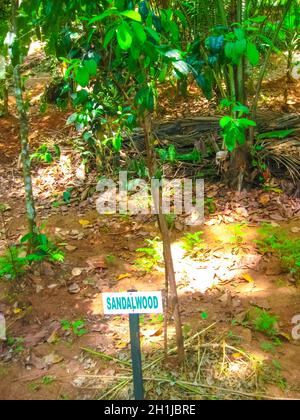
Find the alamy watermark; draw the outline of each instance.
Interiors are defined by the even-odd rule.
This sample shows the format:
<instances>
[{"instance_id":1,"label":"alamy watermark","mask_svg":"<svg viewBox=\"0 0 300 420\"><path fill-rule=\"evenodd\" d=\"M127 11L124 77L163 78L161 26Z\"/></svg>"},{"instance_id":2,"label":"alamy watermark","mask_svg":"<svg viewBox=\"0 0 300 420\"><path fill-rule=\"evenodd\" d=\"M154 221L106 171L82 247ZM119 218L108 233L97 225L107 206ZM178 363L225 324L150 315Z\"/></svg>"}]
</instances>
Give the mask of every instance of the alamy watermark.
<instances>
[{"instance_id":1,"label":"alamy watermark","mask_svg":"<svg viewBox=\"0 0 300 420\"><path fill-rule=\"evenodd\" d=\"M199 179L194 181L190 179L157 179L153 178L149 183L142 179L128 180L128 174L125 170L119 173L119 179L117 183L111 179L104 178L97 183L97 191L99 195L96 201L97 211L101 214L126 214L135 215L142 214L146 215L150 214L157 215L161 209L162 214L186 215L186 225L199 225L203 223L204 219L204 179Z\"/></svg>"},{"instance_id":2,"label":"alamy watermark","mask_svg":"<svg viewBox=\"0 0 300 420\"><path fill-rule=\"evenodd\" d=\"M292 330L292 338L295 340L299 340L300 338L300 314L296 315L292 318L292 324L295 325Z\"/></svg>"}]
</instances>

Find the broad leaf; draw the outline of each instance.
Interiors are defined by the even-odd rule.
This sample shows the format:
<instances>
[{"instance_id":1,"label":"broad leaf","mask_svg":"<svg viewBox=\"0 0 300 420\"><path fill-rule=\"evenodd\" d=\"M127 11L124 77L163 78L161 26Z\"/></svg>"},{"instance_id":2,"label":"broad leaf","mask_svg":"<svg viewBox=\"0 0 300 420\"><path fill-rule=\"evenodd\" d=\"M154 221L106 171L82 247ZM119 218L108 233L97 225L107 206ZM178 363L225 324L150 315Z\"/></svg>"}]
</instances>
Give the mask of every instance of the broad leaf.
<instances>
[{"instance_id":1,"label":"broad leaf","mask_svg":"<svg viewBox=\"0 0 300 420\"><path fill-rule=\"evenodd\" d=\"M139 42L139 43L143 44L146 42L147 38L147 36L142 25L141 24L133 21L131 25L133 30L136 37Z\"/></svg>"},{"instance_id":2,"label":"broad leaf","mask_svg":"<svg viewBox=\"0 0 300 420\"><path fill-rule=\"evenodd\" d=\"M128 10L120 13L123 16L138 22L141 22L142 20L141 14L136 11L132 10Z\"/></svg>"},{"instance_id":3,"label":"broad leaf","mask_svg":"<svg viewBox=\"0 0 300 420\"><path fill-rule=\"evenodd\" d=\"M104 49L106 49L114 37L116 32L116 28L115 27L111 29L106 33L103 44Z\"/></svg>"},{"instance_id":4,"label":"broad leaf","mask_svg":"<svg viewBox=\"0 0 300 420\"><path fill-rule=\"evenodd\" d=\"M288 130L283 130L268 132L260 134L257 137L257 139L261 140L261 139L280 138L280 139L285 138L294 133L296 131L293 129L286 129Z\"/></svg>"},{"instance_id":5,"label":"broad leaf","mask_svg":"<svg viewBox=\"0 0 300 420\"><path fill-rule=\"evenodd\" d=\"M127 50L131 47L133 39L132 36L131 30L129 26L126 22L124 22L118 27L117 32L117 37L119 45L123 50Z\"/></svg>"},{"instance_id":6,"label":"broad leaf","mask_svg":"<svg viewBox=\"0 0 300 420\"><path fill-rule=\"evenodd\" d=\"M88 86L90 77L89 72L85 66L82 66L78 67L75 79L78 84L83 87L84 87Z\"/></svg>"},{"instance_id":7,"label":"broad leaf","mask_svg":"<svg viewBox=\"0 0 300 420\"><path fill-rule=\"evenodd\" d=\"M84 66L87 70L90 76L95 76L97 73L97 62L93 59L92 59L84 62Z\"/></svg>"},{"instance_id":8,"label":"broad leaf","mask_svg":"<svg viewBox=\"0 0 300 420\"><path fill-rule=\"evenodd\" d=\"M260 57L259 53L255 44L248 42L247 45L247 57L251 65L254 66L258 65Z\"/></svg>"}]
</instances>

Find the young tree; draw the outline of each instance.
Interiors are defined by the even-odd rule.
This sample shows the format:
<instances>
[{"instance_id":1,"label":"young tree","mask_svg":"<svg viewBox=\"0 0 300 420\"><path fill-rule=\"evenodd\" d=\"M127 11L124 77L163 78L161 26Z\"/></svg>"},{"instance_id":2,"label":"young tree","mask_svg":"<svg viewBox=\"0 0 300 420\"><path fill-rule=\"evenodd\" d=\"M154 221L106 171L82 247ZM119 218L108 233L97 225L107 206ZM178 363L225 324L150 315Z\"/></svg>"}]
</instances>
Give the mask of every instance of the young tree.
<instances>
[{"instance_id":1,"label":"young tree","mask_svg":"<svg viewBox=\"0 0 300 420\"><path fill-rule=\"evenodd\" d=\"M25 102L23 96L23 89L21 76L22 50L22 41L20 38L20 31L18 23L19 4L19 0L11 0L11 29L6 38L6 43L8 47L9 54L13 71L13 82L20 127L21 155L23 170L27 216L30 236L29 244L30 248L34 248L35 237L37 233L36 217L31 174L31 166L29 146L29 128L27 112Z\"/></svg>"}]
</instances>

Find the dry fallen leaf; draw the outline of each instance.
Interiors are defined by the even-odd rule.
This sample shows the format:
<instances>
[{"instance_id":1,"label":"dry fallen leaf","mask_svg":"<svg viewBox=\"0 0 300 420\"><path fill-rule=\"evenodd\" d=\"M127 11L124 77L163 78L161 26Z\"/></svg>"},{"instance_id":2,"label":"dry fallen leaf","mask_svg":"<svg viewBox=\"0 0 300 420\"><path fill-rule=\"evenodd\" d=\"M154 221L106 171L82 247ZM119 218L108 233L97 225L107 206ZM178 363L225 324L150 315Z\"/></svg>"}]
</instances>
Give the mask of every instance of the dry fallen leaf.
<instances>
[{"instance_id":1,"label":"dry fallen leaf","mask_svg":"<svg viewBox=\"0 0 300 420\"><path fill-rule=\"evenodd\" d=\"M120 274L117 278L117 280L123 280L123 279L132 277L132 274L130 273L123 273L125 274Z\"/></svg>"},{"instance_id":2,"label":"dry fallen leaf","mask_svg":"<svg viewBox=\"0 0 300 420\"><path fill-rule=\"evenodd\" d=\"M87 220L81 219L80 221L79 219L79 224L82 226L87 226L91 224L89 220Z\"/></svg>"},{"instance_id":3,"label":"dry fallen leaf","mask_svg":"<svg viewBox=\"0 0 300 420\"><path fill-rule=\"evenodd\" d=\"M116 348L119 349L123 349L127 348L127 347L129 343L125 341L119 340L121 341L118 341L115 345Z\"/></svg>"},{"instance_id":4,"label":"dry fallen leaf","mask_svg":"<svg viewBox=\"0 0 300 420\"><path fill-rule=\"evenodd\" d=\"M234 359L237 360L242 358L243 357L241 353L234 353L230 356Z\"/></svg>"},{"instance_id":5,"label":"dry fallen leaf","mask_svg":"<svg viewBox=\"0 0 300 420\"><path fill-rule=\"evenodd\" d=\"M60 363L64 360L63 357L60 356L56 353L54 352L48 355L43 358L44 362L47 365L45 366L49 366Z\"/></svg>"},{"instance_id":6,"label":"dry fallen leaf","mask_svg":"<svg viewBox=\"0 0 300 420\"><path fill-rule=\"evenodd\" d=\"M66 245L65 248L67 251L72 252L76 250L78 248L76 246Z\"/></svg>"},{"instance_id":7,"label":"dry fallen leaf","mask_svg":"<svg viewBox=\"0 0 300 420\"><path fill-rule=\"evenodd\" d=\"M73 277L77 277L81 275L82 273L82 269L81 269L77 267L78 268L74 268L72 271L72 275Z\"/></svg>"},{"instance_id":8,"label":"dry fallen leaf","mask_svg":"<svg viewBox=\"0 0 300 420\"><path fill-rule=\"evenodd\" d=\"M261 205L265 206L269 203L271 199L270 200L270 195L268 194L261 194L259 198L259 200L258 200Z\"/></svg>"},{"instance_id":9,"label":"dry fallen leaf","mask_svg":"<svg viewBox=\"0 0 300 420\"><path fill-rule=\"evenodd\" d=\"M243 279L250 283L253 283L254 281L253 277L247 273L243 273L241 276Z\"/></svg>"},{"instance_id":10,"label":"dry fallen leaf","mask_svg":"<svg viewBox=\"0 0 300 420\"><path fill-rule=\"evenodd\" d=\"M289 342L291 342L291 337L288 333L280 332L280 330L277 334L277 337L282 338Z\"/></svg>"},{"instance_id":11,"label":"dry fallen leaf","mask_svg":"<svg viewBox=\"0 0 300 420\"><path fill-rule=\"evenodd\" d=\"M87 263L90 268L95 269L103 268L107 268L107 263L104 256L98 256L94 257L91 257L86 260Z\"/></svg>"}]
</instances>

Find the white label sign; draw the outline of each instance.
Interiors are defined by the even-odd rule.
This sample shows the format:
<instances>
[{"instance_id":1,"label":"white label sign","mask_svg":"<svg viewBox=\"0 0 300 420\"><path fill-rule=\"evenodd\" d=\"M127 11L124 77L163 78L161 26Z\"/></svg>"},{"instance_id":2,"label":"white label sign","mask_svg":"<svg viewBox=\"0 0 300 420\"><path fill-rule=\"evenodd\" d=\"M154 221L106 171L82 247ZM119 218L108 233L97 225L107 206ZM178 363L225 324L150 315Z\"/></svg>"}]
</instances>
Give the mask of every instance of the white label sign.
<instances>
[{"instance_id":1,"label":"white label sign","mask_svg":"<svg viewBox=\"0 0 300 420\"><path fill-rule=\"evenodd\" d=\"M102 293L103 300L104 314L108 315L123 314L156 314L163 313L162 294L161 292L129 292L125 293Z\"/></svg>"}]
</instances>

